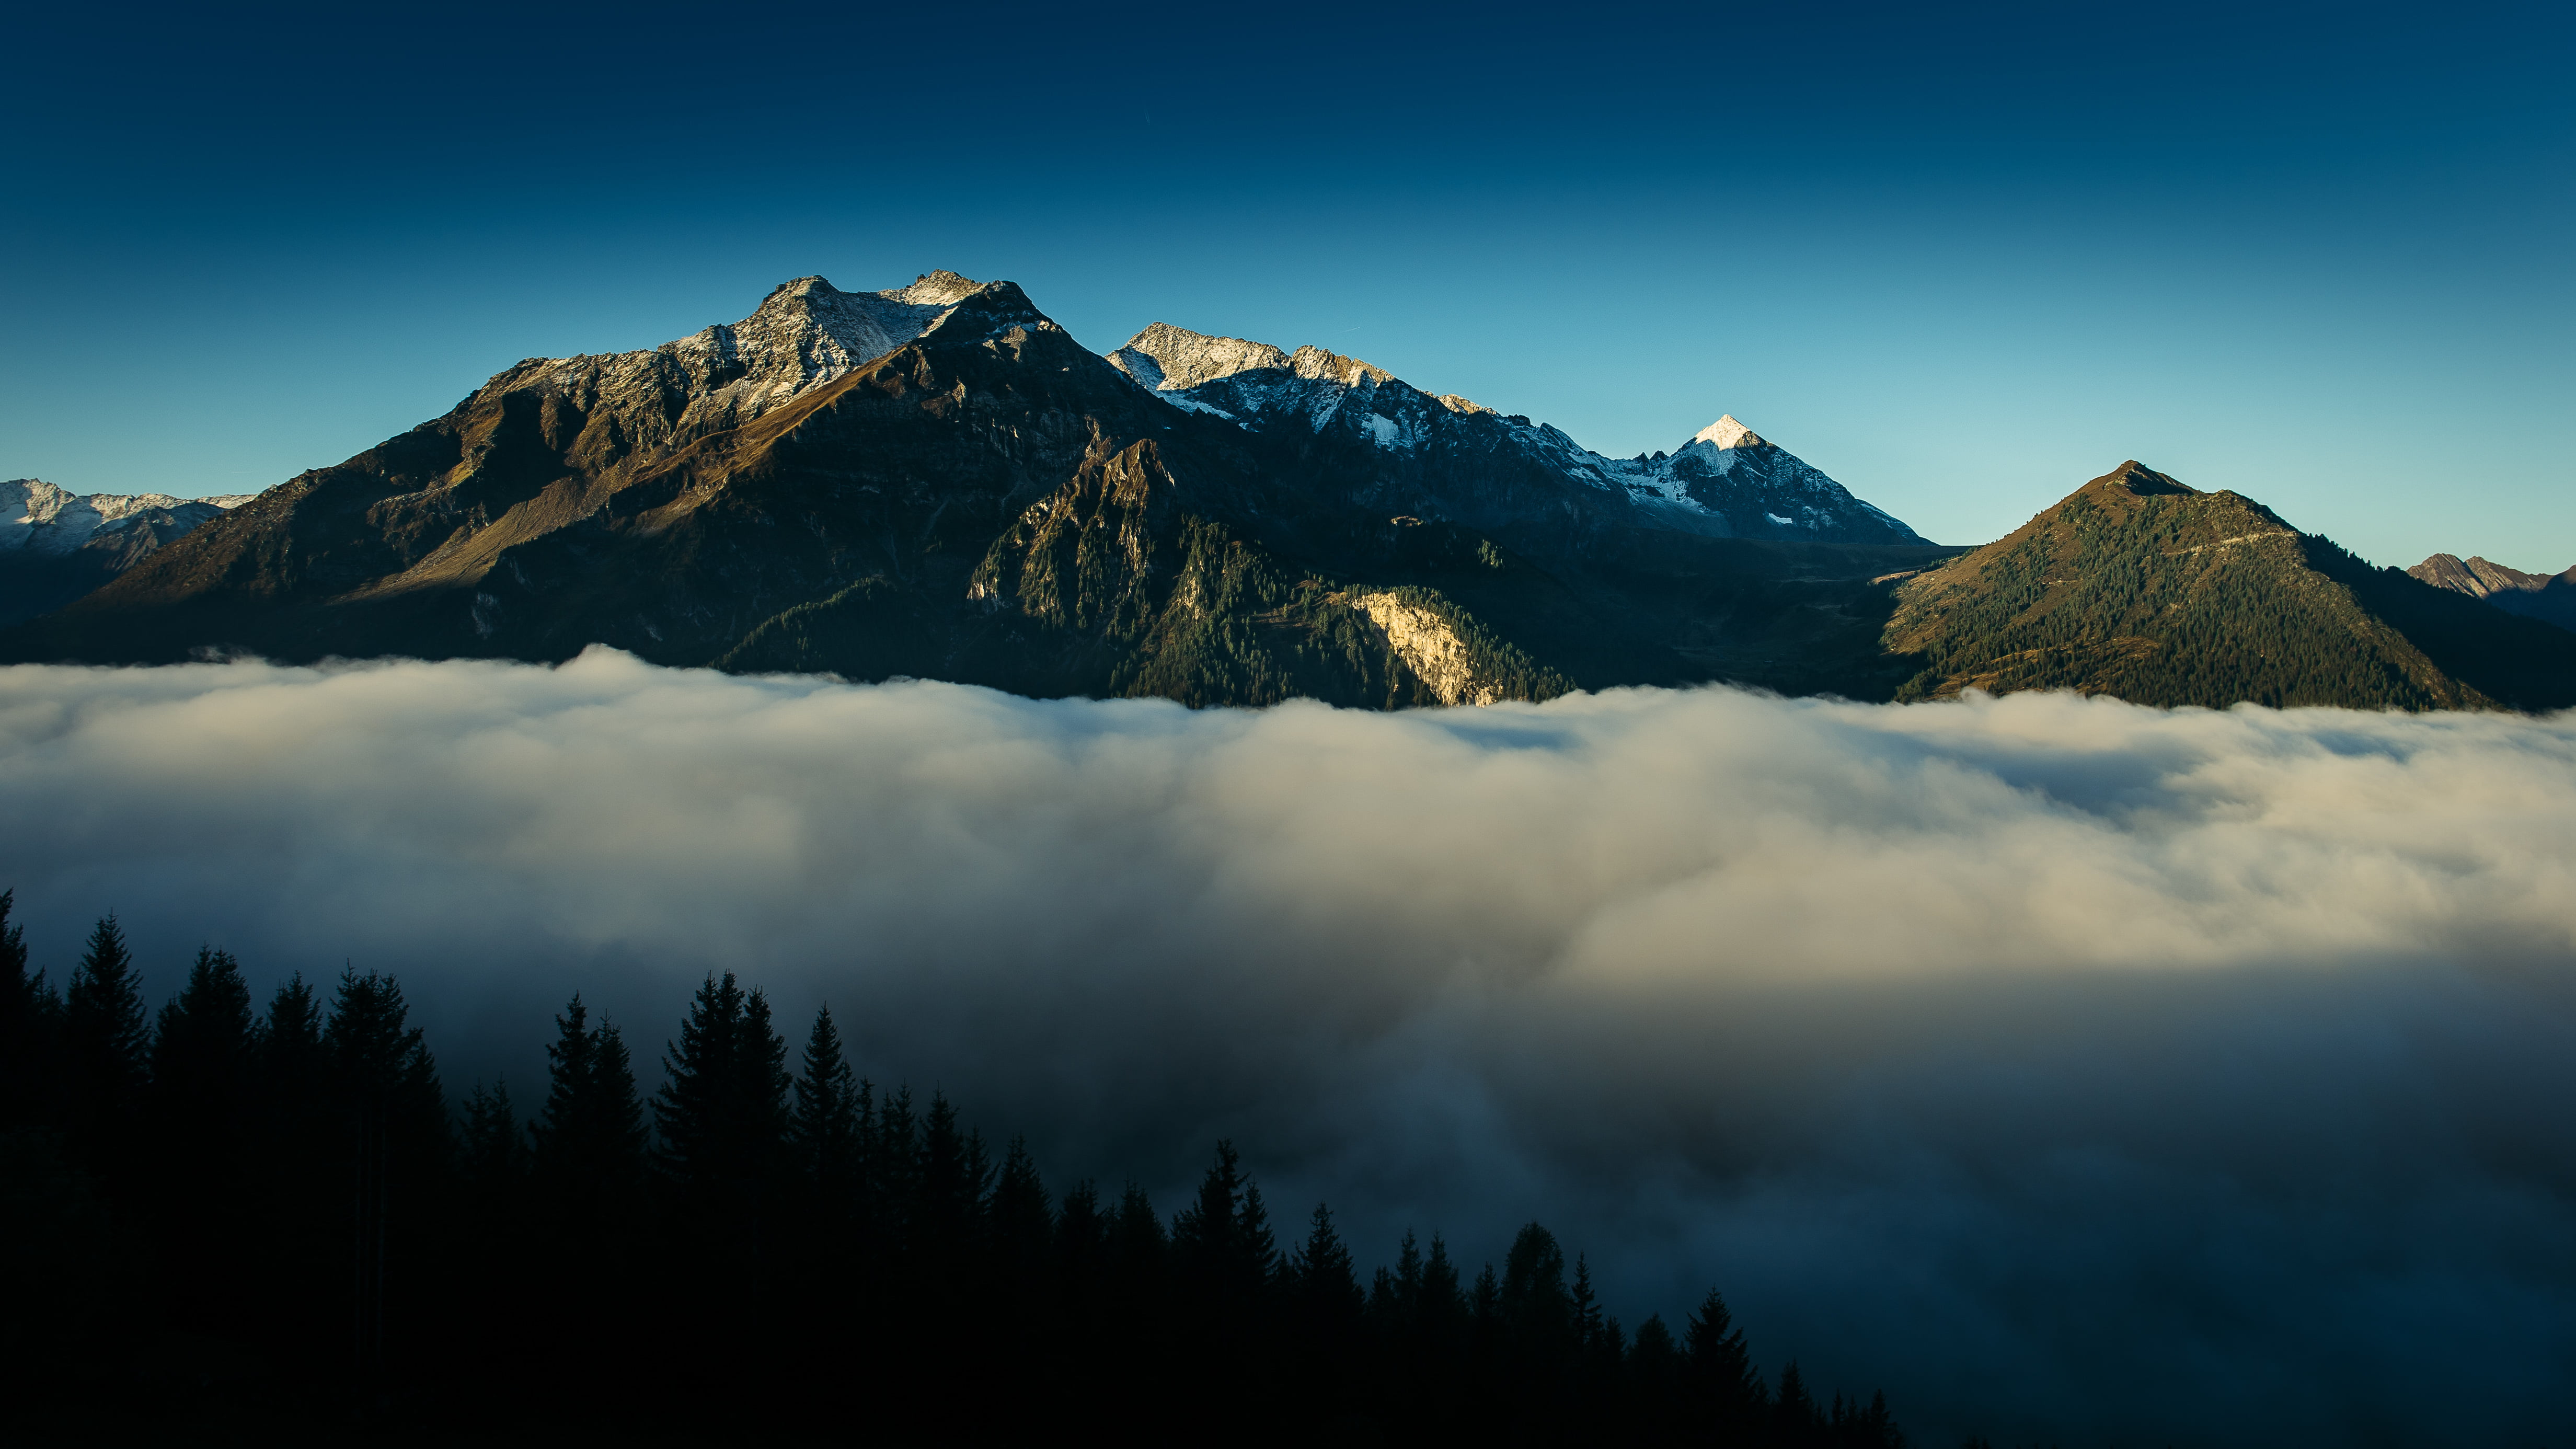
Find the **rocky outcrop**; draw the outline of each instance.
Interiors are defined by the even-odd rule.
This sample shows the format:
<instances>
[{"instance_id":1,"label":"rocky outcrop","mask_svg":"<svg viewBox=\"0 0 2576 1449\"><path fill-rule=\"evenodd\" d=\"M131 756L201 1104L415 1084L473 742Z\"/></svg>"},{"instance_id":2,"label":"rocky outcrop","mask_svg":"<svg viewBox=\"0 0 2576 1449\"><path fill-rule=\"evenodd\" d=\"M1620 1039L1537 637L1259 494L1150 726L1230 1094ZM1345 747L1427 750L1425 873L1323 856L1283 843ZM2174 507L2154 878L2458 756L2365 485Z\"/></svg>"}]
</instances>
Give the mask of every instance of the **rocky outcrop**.
<instances>
[{"instance_id":1,"label":"rocky outcrop","mask_svg":"<svg viewBox=\"0 0 2576 1449\"><path fill-rule=\"evenodd\" d=\"M1359 590L1346 596L1351 605L1367 616L1387 640L1391 649L1442 705L1490 706L1507 696L1491 681L1480 679L1473 652L1448 619L1427 604L1412 602L1393 590Z\"/></svg>"}]
</instances>

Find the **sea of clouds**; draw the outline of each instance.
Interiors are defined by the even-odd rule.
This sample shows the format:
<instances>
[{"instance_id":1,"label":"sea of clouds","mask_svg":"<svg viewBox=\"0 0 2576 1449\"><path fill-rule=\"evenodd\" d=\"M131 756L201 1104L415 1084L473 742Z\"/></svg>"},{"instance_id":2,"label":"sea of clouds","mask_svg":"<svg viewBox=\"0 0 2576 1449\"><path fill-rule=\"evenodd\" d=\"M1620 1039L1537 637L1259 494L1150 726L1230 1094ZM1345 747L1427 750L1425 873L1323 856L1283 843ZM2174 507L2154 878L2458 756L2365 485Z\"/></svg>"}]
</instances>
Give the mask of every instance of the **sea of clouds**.
<instances>
[{"instance_id":1,"label":"sea of clouds","mask_svg":"<svg viewBox=\"0 0 2576 1449\"><path fill-rule=\"evenodd\" d=\"M120 914L157 1000L202 940L237 951L258 984L356 966L399 973L453 1090L498 1076L537 1099L550 1014L575 989L622 1024L648 1065L704 972L733 969L769 990L793 1039L827 999L871 1077L948 1091L989 1134L1025 1133L1053 1181L1140 1178L1171 1208L1221 1135L1242 1145L1287 1233L1325 1196L1369 1264L1409 1225L1482 1262L1534 1217L1581 1250L1629 1325L1722 1286L1769 1367L1794 1355L1821 1390L1886 1391L1921 1443L1968 1433L2109 1443L2523 1442L2562 1431L2576 1371L2576 718L2163 710L2051 695L1896 708L1705 690L1629 691L1473 711L1190 711L1162 702L1035 701L931 682L876 686L666 670L599 649L559 668L483 663L0 669L0 880L57 983L99 912Z\"/></svg>"}]
</instances>

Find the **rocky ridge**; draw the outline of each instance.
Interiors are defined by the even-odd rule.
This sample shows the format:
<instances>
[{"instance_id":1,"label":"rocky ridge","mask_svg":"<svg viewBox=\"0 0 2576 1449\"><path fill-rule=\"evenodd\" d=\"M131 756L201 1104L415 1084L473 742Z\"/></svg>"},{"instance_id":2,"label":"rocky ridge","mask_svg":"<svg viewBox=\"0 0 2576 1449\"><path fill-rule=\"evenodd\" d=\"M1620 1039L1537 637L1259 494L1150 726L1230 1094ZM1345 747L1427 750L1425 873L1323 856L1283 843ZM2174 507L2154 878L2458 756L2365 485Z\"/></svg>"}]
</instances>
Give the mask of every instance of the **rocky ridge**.
<instances>
[{"instance_id":1,"label":"rocky ridge","mask_svg":"<svg viewBox=\"0 0 2576 1449\"><path fill-rule=\"evenodd\" d=\"M1299 433L1369 445L1386 454L1382 470L1397 479L1419 479L1432 492L1452 501L1474 494L1473 475L1489 475L1500 458L1619 501L1654 525L1717 536L1837 543L1922 544L1920 536L1821 472L1726 415L1674 451L1618 460L1585 449L1560 430L1517 415L1503 415L1457 395L1430 395L1365 362L1307 345L1291 353L1265 343L1203 334L1156 322L1107 355L1113 364L1162 400L1235 423L1249 431Z\"/></svg>"},{"instance_id":2,"label":"rocky ridge","mask_svg":"<svg viewBox=\"0 0 2576 1449\"><path fill-rule=\"evenodd\" d=\"M2432 586L2479 599L2504 612L2576 631L2576 566L2555 575L2526 573L2475 556L2464 560L2453 554L2435 554L2407 571L2409 575Z\"/></svg>"}]
</instances>

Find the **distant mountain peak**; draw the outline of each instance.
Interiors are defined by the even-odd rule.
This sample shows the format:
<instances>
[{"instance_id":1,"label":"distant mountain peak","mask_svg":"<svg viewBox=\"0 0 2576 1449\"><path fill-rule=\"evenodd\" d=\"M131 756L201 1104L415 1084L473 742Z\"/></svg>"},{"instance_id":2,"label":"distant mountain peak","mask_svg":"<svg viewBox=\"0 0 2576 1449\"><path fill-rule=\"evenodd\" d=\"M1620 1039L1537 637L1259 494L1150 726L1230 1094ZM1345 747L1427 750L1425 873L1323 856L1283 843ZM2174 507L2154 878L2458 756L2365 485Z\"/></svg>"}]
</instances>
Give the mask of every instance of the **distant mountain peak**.
<instances>
[{"instance_id":1,"label":"distant mountain peak","mask_svg":"<svg viewBox=\"0 0 2576 1449\"><path fill-rule=\"evenodd\" d=\"M2504 612L2532 618L2576 632L2576 566L2555 575L2529 573L2474 556L2464 559L2449 553L2436 553L2405 572L2427 585L2481 600Z\"/></svg>"},{"instance_id":2,"label":"distant mountain peak","mask_svg":"<svg viewBox=\"0 0 2576 1449\"><path fill-rule=\"evenodd\" d=\"M1706 442L1721 450L1767 447L1766 441L1729 414L1723 416L1693 436L1692 443Z\"/></svg>"},{"instance_id":3,"label":"distant mountain peak","mask_svg":"<svg viewBox=\"0 0 2576 1449\"><path fill-rule=\"evenodd\" d=\"M2494 563L2479 556L2464 559L2452 554L2436 553L2408 571L2410 575L2435 586L2483 599L2506 591L2537 592L2551 584L2551 576L2529 573Z\"/></svg>"},{"instance_id":4,"label":"distant mountain peak","mask_svg":"<svg viewBox=\"0 0 2576 1449\"><path fill-rule=\"evenodd\" d=\"M2199 495L2203 492L2174 478L2151 469L2133 459L2126 460L2112 471L2094 480L2086 486L2119 491L2135 496L2178 495Z\"/></svg>"},{"instance_id":5,"label":"distant mountain peak","mask_svg":"<svg viewBox=\"0 0 2576 1449\"><path fill-rule=\"evenodd\" d=\"M40 553L68 553L84 545L95 533L139 519L170 523L169 514L184 515L183 529L247 500L252 494L193 499L159 493L79 495L37 478L0 480L0 548L30 549Z\"/></svg>"}]
</instances>

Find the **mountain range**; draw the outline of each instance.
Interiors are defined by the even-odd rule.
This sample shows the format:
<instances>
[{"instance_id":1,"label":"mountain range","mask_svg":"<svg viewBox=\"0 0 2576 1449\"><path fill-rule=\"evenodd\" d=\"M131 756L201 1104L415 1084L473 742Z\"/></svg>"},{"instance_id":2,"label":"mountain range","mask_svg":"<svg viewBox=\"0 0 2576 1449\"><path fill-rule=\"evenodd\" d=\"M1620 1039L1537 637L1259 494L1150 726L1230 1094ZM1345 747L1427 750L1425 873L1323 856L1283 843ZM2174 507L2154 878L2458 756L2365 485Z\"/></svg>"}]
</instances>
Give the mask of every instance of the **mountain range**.
<instances>
[{"instance_id":1,"label":"mountain range","mask_svg":"<svg viewBox=\"0 0 2576 1449\"><path fill-rule=\"evenodd\" d=\"M776 288L751 315L642 352L527 360L496 375L443 415L353 457L155 535L101 586L0 636L0 658L154 662L239 650L290 660L377 655L562 659L597 641L671 665L952 679L1037 695L1156 695L1199 705L1259 705L1299 696L1377 707L1545 698L1571 689L1713 680L1873 699L2040 686L2106 690L2155 703L2307 702L2426 707L2576 703L2576 635L2505 615L2457 592L2365 565L2231 493L2204 494L2131 462L2006 538L1975 552L1937 545L1728 415L1667 452L1611 459L1543 423L1419 389L1357 358L1152 325L1103 357L1078 345L1016 286L934 271L899 289L848 293L812 276Z\"/></svg>"},{"instance_id":2,"label":"mountain range","mask_svg":"<svg viewBox=\"0 0 2576 1449\"><path fill-rule=\"evenodd\" d=\"M187 499L164 494L120 495L79 495L35 478L0 481L0 625L13 624L63 606L105 584L159 547L254 496L246 494Z\"/></svg>"}]
</instances>

